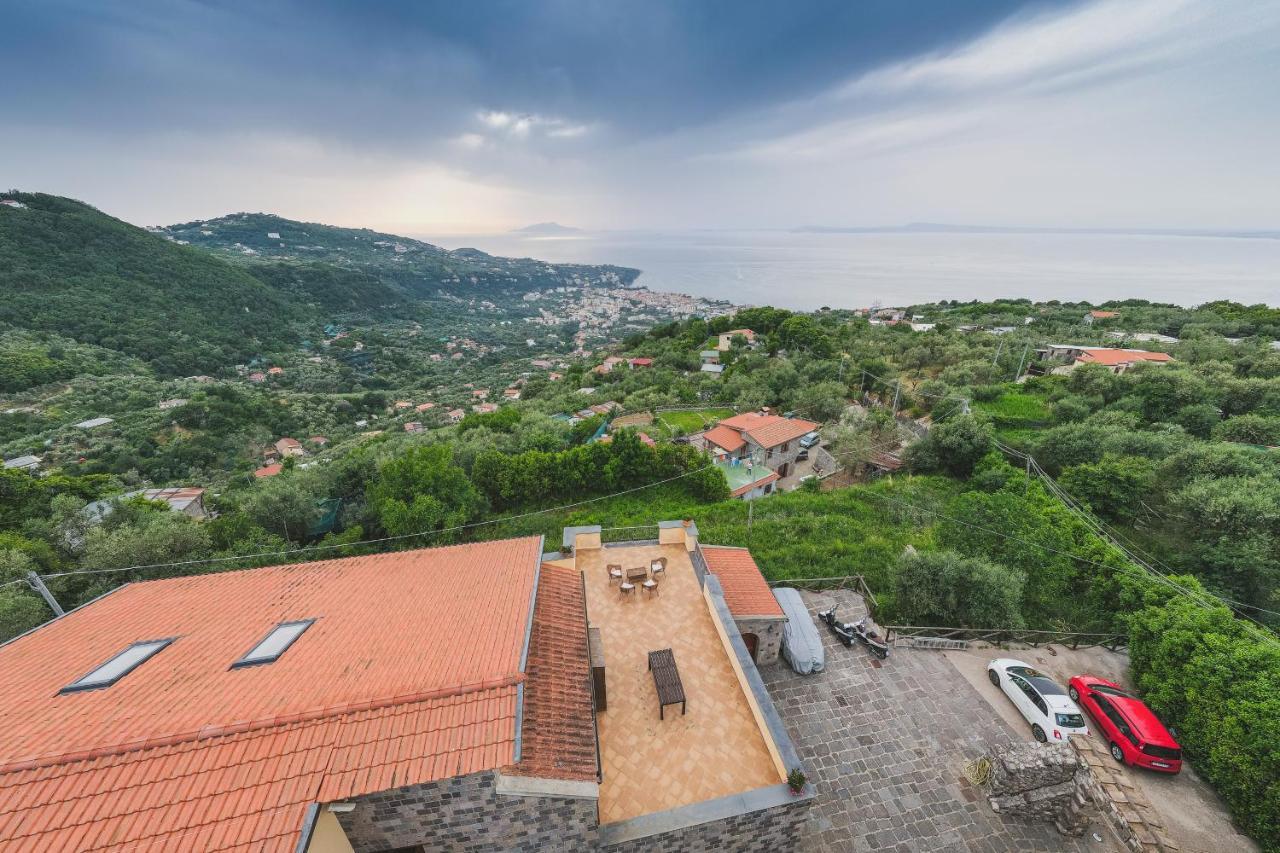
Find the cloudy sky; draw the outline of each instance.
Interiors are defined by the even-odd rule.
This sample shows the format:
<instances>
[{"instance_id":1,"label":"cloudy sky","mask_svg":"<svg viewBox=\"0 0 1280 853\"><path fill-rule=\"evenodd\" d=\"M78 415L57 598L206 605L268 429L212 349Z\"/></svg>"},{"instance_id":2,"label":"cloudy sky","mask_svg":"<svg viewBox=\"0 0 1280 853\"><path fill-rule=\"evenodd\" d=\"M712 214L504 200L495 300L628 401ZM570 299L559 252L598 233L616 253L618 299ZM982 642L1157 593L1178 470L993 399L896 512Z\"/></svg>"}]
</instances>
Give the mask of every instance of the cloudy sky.
<instances>
[{"instance_id":1,"label":"cloudy sky","mask_svg":"<svg viewBox=\"0 0 1280 853\"><path fill-rule=\"evenodd\" d=\"M0 186L72 195L137 224L163 224L246 210L410 233L491 231L547 220L591 228L788 227L804 224L876 225L923 221L974 224L1197 228L1280 228L1280 3L1273 0L1087 0L1083 2L824 0L764 3L753 0L528 0L457 2L196 2L192 0L0 0Z\"/></svg>"}]
</instances>

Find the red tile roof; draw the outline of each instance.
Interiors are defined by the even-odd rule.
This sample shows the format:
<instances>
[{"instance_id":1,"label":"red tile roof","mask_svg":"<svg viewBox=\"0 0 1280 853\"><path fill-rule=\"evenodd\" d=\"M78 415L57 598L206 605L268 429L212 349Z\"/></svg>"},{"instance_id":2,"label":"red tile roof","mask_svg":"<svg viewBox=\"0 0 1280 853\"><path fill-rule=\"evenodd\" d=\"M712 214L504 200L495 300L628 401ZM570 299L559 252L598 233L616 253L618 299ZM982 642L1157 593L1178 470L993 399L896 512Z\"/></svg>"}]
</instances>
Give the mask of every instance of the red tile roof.
<instances>
[{"instance_id":1,"label":"red tile roof","mask_svg":"<svg viewBox=\"0 0 1280 853\"><path fill-rule=\"evenodd\" d=\"M1171 356L1165 353L1123 349L1100 348L1096 349L1086 349L1078 356L1077 361L1112 366L1134 363L1139 361L1168 362L1172 360Z\"/></svg>"},{"instance_id":2,"label":"red tile roof","mask_svg":"<svg viewBox=\"0 0 1280 853\"><path fill-rule=\"evenodd\" d=\"M725 427L745 434L747 438L764 448L771 448L798 438L818 428L818 424L807 420L762 414L752 412L738 415L722 420L718 427Z\"/></svg>"},{"instance_id":3,"label":"red tile roof","mask_svg":"<svg viewBox=\"0 0 1280 853\"><path fill-rule=\"evenodd\" d=\"M283 466L281 463L274 463L256 469L253 473L256 478L265 478L275 476L281 473Z\"/></svg>"},{"instance_id":4,"label":"red tile roof","mask_svg":"<svg viewBox=\"0 0 1280 853\"><path fill-rule=\"evenodd\" d=\"M0 824L0 848L24 850L167 849L204 851L290 848L309 805L511 764L514 753L521 657L541 539L531 538L386 554L132 584L0 648ZM108 688L60 695L57 691L136 641L174 636L178 639ZM305 618L317 620L274 664L235 669L229 667L279 622Z\"/></svg>"},{"instance_id":5,"label":"red tile roof","mask_svg":"<svg viewBox=\"0 0 1280 853\"><path fill-rule=\"evenodd\" d=\"M781 617L785 615L748 549L742 548L701 545L702 553L710 571L718 577L723 589L725 601L731 613L737 618L752 617Z\"/></svg>"},{"instance_id":6,"label":"red tile roof","mask_svg":"<svg viewBox=\"0 0 1280 853\"><path fill-rule=\"evenodd\" d=\"M739 432L721 424L705 432L704 439L722 448L727 452L732 453L743 447L746 443Z\"/></svg>"},{"instance_id":7,"label":"red tile roof","mask_svg":"<svg viewBox=\"0 0 1280 853\"><path fill-rule=\"evenodd\" d=\"M747 412L724 419L719 422L719 425L731 428L737 431L742 431L760 423L762 419L770 418L775 416L763 415L757 412Z\"/></svg>"},{"instance_id":8,"label":"red tile roof","mask_svg":"<svg viewBox=\"0 0 1280 853\"><path fill-rule=\"evenodd\" d=\"M770 416L771 422L747 429L746 433L747 437L760 446L766 448L771 448L798 439L808 433L817 429L820 424L800 419L792 419Z\"/></svg>"},{"instance_id":9,"label":"red tile roof","mask_svg":"<svg viewBox=\"0 0 1280 853\"><path fill-rule=\"evenodd\" d=\"M586 605L581 573L575 569L542 564L529 649L522 730L522 762L503 771L517 775L596 782L597 772L593 702L586 619Z\"/></svg>"}]
</instances>

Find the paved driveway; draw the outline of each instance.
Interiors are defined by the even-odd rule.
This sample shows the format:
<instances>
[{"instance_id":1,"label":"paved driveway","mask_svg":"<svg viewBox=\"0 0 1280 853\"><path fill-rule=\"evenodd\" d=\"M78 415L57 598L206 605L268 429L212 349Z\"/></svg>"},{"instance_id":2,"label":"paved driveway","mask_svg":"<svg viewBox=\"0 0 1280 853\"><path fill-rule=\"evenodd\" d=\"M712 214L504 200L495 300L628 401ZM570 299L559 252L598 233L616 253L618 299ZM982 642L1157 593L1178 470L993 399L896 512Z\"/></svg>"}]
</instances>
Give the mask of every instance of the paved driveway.
<instances>
[{"instance_id":1,"label":"paved driveway","mask_svg":"<svg viewBox=\"0 0 1280 853\"><path fill-rule=\"evenodd\" d=\"M1027 823L995 816L980 791L962 777L964 763L989 752L993 746L1024 737L1013 732L941 653L897 649L879 666L863 649L842 647L826 627L819 624L826 652L825 672L799 677L783 661L760 671L819 792L801 850L853 852L888 850L916 853L920 851L1100 851L1117 849L1110 840L1100 843L1063 838L1049 824ZM838 616L849 622L863 613L862 599L852 592L802 593L812 613L838 602Z\"/></svg>"}]
</instances>

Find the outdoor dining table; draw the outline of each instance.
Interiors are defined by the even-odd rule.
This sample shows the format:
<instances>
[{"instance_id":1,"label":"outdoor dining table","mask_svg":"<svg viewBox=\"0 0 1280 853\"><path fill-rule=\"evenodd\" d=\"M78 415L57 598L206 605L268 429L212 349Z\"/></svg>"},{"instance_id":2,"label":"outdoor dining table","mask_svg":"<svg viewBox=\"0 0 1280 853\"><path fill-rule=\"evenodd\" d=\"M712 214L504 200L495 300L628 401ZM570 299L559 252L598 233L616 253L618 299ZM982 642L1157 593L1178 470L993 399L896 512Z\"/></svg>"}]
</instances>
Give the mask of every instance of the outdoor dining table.
<instances>
[{"instance_id":1,"label":"outdoor dining table","mask_svg":"<svg viewBox=\"0 0 1280 853\"><path fill-rule=\"evenodd\" d=\"M626 579L630 582L647 579L648 575L648 570L643 567L635 567L626 570Z\"/></svg>"}]
</instances>

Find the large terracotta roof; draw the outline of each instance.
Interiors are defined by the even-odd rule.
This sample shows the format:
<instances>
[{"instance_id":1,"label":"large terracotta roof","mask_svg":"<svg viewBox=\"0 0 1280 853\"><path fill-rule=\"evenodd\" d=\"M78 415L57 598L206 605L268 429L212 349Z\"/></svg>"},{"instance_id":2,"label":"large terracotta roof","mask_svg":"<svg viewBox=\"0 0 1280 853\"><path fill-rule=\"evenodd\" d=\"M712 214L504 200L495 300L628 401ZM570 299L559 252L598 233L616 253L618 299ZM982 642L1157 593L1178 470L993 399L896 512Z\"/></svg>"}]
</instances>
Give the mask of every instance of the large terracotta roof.
<instances>
[{"instance_id":1,"label":"large terracotta roof","mask_svg":"<svg viewBox=\"0 0 1280 853\"><path fill-rule=\"evenodd\" d=\"M720 421L716 429L725 428L742 434L761 447L771 448L798 438L818 428L819 424L805 420L751 412L737 415ZM711 430L706 435L711 438Z\"/></svg>"},{"instance_id":2,"label":"large terracotta roof","mask_svg":"<svg viewBox=\"0 0 1280 853\"><path fill-rule=\"evenodd\" d=\"M718 425L704 433L703 438L730 453L735 452L746 444L740 433L723 425Z\"/></svg>"},{"instance_id":3,"label":"large terracotta roof","mask_svg":"<svg viewBox=\"0 0 1280 853\"><path fill-rule=\"evenodd\" d=\"M586 603L582 575L577 569L542 564L528 658L522 731L521 762L503 771L517 775L584 781L597 781L596 741L586 618Z\"/></svg>"},{"instance_id":4,"label":"large terracotta roof","mask_svg":"<svg viewBox=\"0 0 1280 853\"><path fill-rule=\"evenodd\" d=\"M738 618L757 617L785 617L782 610L748 549L744 548L702 545L702 553L708 567L720 580L726 604L733 615Z\"/></svg>"},{"instance_id":5,"label":"large terracotta roof","mask_svg":"<svg viewBox=\"0 0 1280 853\"><path fill-rule=\"evenodd\" d=\"M0 850L269 850L293 848L307 805L503 766L514 759L521 662L541 540L534 537L132 584L0 648ZM59 695L60 689L138 640L177 637L170 645L107 688ZM317 620L273 664L233 669L229 667L280 622L310 618Z\"/></svg>"},{"instance_id":6,"label":"large terracotta roof","mask_svg":"<svg viewBox=\"0 0 1280 853\"><path fill-rule=\"evenodd\" d=\"M747 430L746 434L752 441L765 448L771 448L790 441L798 439L808 433L817 429L819 424L801 419L775 418L776 420Z\"/></svg>"},{"instance_id":7,"label":"large terracotta roof","mask_svg":"<svg viewBox=\"0 0 1280 853\"><path fill-rule=\"evenodd\" d=\"M1114 366L1142 361L1161 362L1167 362L1172 360L1171 356L1165 353L1126 349L1096 348L1098 349L1085 349L1076 360L1091 363L1095 363L1108 366Z\"/></svg>"}]
</instances>

